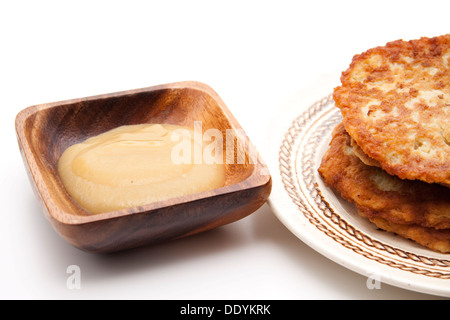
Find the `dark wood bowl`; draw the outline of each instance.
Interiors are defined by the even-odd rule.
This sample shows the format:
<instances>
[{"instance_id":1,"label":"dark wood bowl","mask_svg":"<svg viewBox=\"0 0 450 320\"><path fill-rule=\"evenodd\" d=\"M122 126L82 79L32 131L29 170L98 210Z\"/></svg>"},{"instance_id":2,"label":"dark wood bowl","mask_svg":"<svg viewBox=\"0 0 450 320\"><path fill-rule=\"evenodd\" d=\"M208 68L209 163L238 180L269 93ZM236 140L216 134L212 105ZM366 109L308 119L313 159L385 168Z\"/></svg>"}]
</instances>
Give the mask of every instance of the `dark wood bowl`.
<instances>
[{"instance_id":1,"label":"dark wood bowl","mask_svg":"<svg viewBox=\"0 0 450 320\"><path fill-rule=\"evenodd\" d=\"M42 206L43 212L54 228L63 238L76 247L89 252L112 252L184 237L230 223L249 215L265 203L271 191L271 178L265 165L258 154L254 157L253 146L234 117L216 92L206 85L198 82L180 82L170 84L64 101L31 106L21 111L16 118L16 131L21 154L34 191ZM121 125L148 123L166 123L191 126L194 121L201 121L203 130L211 128L219 129L225 136L227 128L239 132L234 151L238 154L237 146L244 145L245 163L226 163L226 177L225 186L217 189L127 209L93 215L82 208L69 196L58 175L57 162L64 150L71 145Z\"/></svg>"}]
</instances>

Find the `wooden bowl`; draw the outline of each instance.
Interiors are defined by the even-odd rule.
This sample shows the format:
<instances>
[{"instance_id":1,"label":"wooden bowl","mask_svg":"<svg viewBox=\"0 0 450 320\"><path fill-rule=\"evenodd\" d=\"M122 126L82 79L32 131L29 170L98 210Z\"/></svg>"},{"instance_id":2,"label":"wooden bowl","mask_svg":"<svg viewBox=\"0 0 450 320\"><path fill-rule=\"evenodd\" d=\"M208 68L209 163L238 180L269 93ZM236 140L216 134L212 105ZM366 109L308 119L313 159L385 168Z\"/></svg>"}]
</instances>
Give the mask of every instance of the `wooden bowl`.
<instances>
[{"instance_id":1,"label":"wooden bowl","mask_svg":"<svg viewBox=\"0 0 450 320\"><path fill-rule=\"evenodd\" d=\"M65 101L31 106L21 111L16 118L16 131L20 149L28 175L36 195L40 201L44 213L54 228L63 238L76 247L89 252L112 252L188 236L233 222L250 214L264 204L271 191L271 178L265 165L249 140L238 123L218 95L207 85L196 82L181 82ZM191 126L194 121L201 121L203 131L212 128L218 129L225 135L228 128L242 134L236 135L235 152L243 152L236 147L244 144L245 163L226 163L226 179L225 186L217 189L127 209L93 215L82 208L69 196L58 175L57 162L64 150L71 145L121 125L148 123L166 123Z\"/></svg>"}]
</instances>

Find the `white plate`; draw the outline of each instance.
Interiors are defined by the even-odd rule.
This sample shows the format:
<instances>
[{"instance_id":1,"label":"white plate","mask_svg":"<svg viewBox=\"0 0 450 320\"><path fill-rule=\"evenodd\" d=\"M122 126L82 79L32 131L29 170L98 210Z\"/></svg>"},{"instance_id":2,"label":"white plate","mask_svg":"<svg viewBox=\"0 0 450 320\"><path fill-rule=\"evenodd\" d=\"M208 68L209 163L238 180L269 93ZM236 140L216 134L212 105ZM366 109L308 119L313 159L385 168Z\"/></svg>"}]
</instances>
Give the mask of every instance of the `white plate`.
<instances>
[{"instance_id":1,"label":"white plate","mask_svg":"<svg viewBox=\"0 0 450 320\"><path fill-rule=\"evenodd\" d=\"M298 96L291 99L281 111L281 115L273 122L270 143L266 151L273 182L273 187L269 203L279 220L296 236L317 251L332 260L354 271L371 278L374 282L379 281L410 290L431 294L450 297L450 255L436 253L407 240L390 233L379 230L367 220L358 215L354 207L342 199L325 186L317 171L323 155L328 148L332 130L341 119L340 111L334 105L331 95L324 95L321 99L306 106L301 104L309 100ZM327 81L321 89L333 90ZM311 100L311 90L305 90Z\"/></svg>"}]
</instances>

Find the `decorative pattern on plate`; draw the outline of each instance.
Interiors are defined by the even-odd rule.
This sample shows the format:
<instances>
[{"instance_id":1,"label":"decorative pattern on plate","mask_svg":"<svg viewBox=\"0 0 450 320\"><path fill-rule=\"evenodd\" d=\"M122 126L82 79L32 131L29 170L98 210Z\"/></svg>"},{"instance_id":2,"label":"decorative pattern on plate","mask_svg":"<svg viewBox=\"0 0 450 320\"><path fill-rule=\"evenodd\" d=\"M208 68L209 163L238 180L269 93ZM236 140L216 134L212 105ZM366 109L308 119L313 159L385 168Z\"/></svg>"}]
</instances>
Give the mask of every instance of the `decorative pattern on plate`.
<instances>
[{"instance_id":1,"label":"decorative pattern on plate","mask_svg":"<svg viewBox=\"0 0 450 320\"><path fill-rule=\"evenodd\" d=\"M403 271L440 279L450 279L450 256L433 252L407 240L390 233L379 230L366 219L359 217L355 208L337 195L323 184L317 170L318 166L331 138L331 133L335 126L341 121L342 117L339 109L335 108L332 96L330 95L314 104L294 120L285 134L284 139L280 147L278 161L281 178L284 188L295 205L308 222L329 237L347 249L378 263Z\"/></svg>"}]
</instances>

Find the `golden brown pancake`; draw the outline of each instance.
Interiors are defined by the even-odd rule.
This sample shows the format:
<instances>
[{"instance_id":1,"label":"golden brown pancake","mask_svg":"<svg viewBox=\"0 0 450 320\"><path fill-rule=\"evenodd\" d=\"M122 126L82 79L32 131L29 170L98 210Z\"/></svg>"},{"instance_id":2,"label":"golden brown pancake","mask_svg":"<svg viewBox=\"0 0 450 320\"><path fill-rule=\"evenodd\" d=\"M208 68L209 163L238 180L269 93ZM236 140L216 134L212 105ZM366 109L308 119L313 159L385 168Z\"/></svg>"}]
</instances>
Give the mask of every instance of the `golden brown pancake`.
<instances>
[{"instance_id":1,"label":"golden brown pancake","mask_svg":"<svg viewBox=\"0 0 450 320\"><path fill-rule=\"evenodd\" d=\"M450 35L407 41L399 40L388 43L384 46L374 48L354 57L350 66L341 76L341 86L335 88L333 96L337 107L342 111L345 128L365 155L377 162L386 171L403 179L418 179L426 182L450 185Z\"/></svg>"},{"instance_id":2,"label":"golden brown pancake","mask_svg":"<svg viewBox=\"0 0 450 320\"><path fill-rule=\"evenodd\" d=\"M380 229L391 232L403 237L414 241L423 246L438 252L445 253L450 253L450 229L444 229L438 230L436 229L423 227L415 225L405 225L392 223L382 218L375 217L369 220L373 223Z\"/></svg>"},{"instance_id":3,"label":"golden brown pancake","mask_svg":"<svg viewBox=\"0 0 450 320\"><path fill-rule=\"evenodd\" d=\"M371 166L381 167L381 166L378 161L375 160L366 155L355 141L355 140L351 138L350 141L353 151L358 158L365 164Z\"/></svg>"},{"instance_id":4,"label":"golden brown pancake","mask_svg":"<svg viewBox=\"0 0 450 320\"><path fill-rule=\"evenodd\" d=\"M351 139L341 122L334 130L329 149L325 154L320 165L319 172L326 184L337 192L345 199L355 205L360 215L366 217L382 229L394 232L400 235L411 239L431 249L443 252L450 252L450 188L437 184L430 184L419 181L403 180L395 176L390 175L378 167L365 165L355 154L351 145Z\"/></svg>"}]
</instances>

